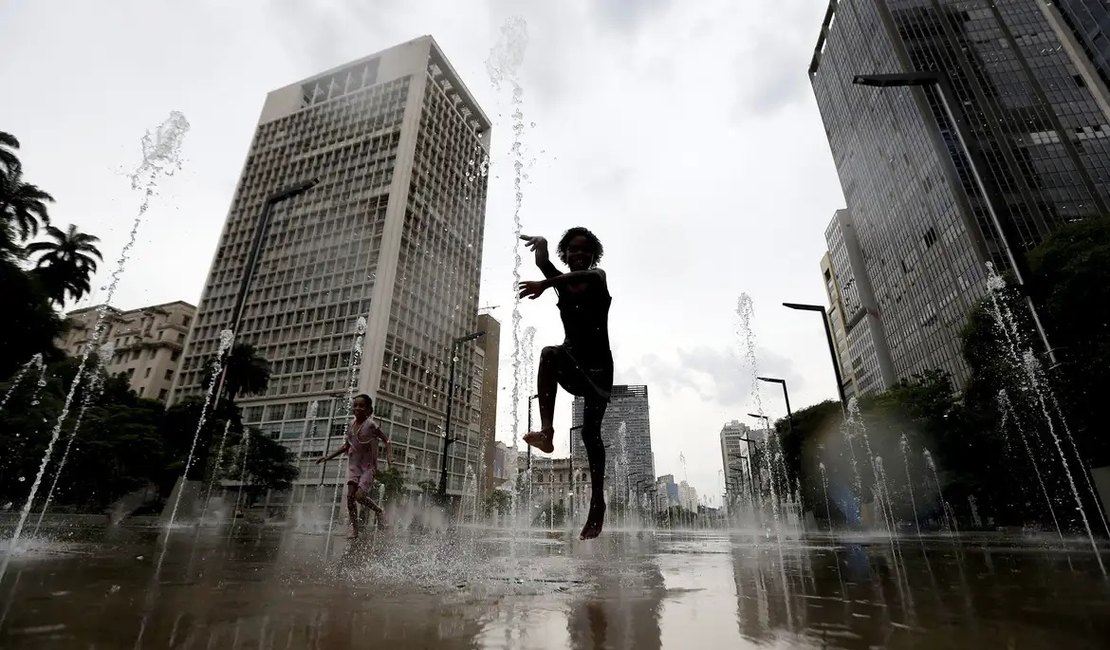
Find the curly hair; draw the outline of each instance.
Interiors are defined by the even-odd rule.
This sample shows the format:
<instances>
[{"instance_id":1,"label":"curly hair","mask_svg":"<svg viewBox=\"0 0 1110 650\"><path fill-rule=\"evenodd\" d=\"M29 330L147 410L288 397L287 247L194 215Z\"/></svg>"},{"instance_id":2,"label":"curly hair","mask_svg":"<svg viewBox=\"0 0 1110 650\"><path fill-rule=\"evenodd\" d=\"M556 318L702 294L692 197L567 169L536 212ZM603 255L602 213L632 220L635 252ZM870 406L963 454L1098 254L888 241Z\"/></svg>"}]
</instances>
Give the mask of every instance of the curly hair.
<instances>
[{"instance_id":1,"label":"curly hair","mask_svg":"<svg viewBox=\"0 0 1110 650\"><path fill-rule=\"evenodd\" d=\"M570 241L579 236L585 237L590 243L593 249L594 255L594 265L598 264L603 257L604 249L602 244L595 234L584 227L572 227L565 232L559 242L557 248L557 253L560 260L565 264L567 263L567 251Z\"/></svg>"}]
</instances>

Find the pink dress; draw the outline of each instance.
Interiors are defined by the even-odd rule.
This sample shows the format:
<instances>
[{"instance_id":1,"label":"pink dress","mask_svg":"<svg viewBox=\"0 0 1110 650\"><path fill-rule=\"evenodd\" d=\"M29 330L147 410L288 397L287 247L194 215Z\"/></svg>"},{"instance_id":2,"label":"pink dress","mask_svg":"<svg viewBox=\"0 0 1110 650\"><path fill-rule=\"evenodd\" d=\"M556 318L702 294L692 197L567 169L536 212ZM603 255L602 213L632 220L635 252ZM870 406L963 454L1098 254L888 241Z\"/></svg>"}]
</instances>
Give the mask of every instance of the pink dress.
<instances>
[{"instance_id":1,"label":"pink dress","mask_svg":"<svg viewBox=\"0 0 1110 650\"><path fill-rule=\"evenodd\" d=\"M353 483L365 491L369 492L374 476L377 464L379 440L383 442L388 441L388 435L368 416L360 425L355 419L349 425L346 435L346 441L349 446L348 459L348 483Z\"/></svg>"}]
</instances>

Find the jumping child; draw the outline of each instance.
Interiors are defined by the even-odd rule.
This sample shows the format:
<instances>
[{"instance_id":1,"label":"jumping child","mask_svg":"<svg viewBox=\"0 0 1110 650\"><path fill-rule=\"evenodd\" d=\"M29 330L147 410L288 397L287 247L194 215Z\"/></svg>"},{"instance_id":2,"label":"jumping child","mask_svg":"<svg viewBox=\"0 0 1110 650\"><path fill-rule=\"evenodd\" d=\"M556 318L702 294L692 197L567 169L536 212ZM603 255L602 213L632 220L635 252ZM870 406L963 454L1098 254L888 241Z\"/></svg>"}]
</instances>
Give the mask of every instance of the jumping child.
<instances>
[{"instance_id":1,"label":"jumping child","mask_svg":"<svg viewBox=\"0 0 1110 650\"><path fill-rule=\"evenodd\" d=\"M557 385L561 385L567 392L584 398L584 420L581 435L589 460L592 492L589 512L580 536L583 540L596 538L602 531L606 507L603 490L605 463L605 452L601 436L601 426L613 385L613 361L609 343L607 322L611 300L604 271L596 267L603 254L602 244L592 232L582 226L566 230L557 247L558 258L570 268L569 272L562 273L550 262L547 241L539 236L521 236L529 249L534 251L536 264L544 275L545 280L520 282L519 297L538 298L547 288L554 288L558 297L558 306L565 333L564 344L542 348L538 371L538 387L541 427L539 431L528 432L523 438L526 443L546 453L553 453L553 421Z\"/></svg>"},{"instance_id":2,"label":"jumping child","mask_svg":"<svg viewBox=\"0 0 1110 650\"><path fill-rule=\"evenodd\" d=\"M353 419L347 429L344 444L330 455L316 460L317 464L329 461L348 452L347 503L350 525L348 539L356 539L359 534L359 520L357 504L361 503L375 512L379 526L384 528L387 524L383 509L369 497L377 465L379 440L383 441L388 465L392 467L391 443L389 437L372 419L373 407L371 398L365 394L359 394L353 400L352 405Z\"/></svg>"}]
</instances>

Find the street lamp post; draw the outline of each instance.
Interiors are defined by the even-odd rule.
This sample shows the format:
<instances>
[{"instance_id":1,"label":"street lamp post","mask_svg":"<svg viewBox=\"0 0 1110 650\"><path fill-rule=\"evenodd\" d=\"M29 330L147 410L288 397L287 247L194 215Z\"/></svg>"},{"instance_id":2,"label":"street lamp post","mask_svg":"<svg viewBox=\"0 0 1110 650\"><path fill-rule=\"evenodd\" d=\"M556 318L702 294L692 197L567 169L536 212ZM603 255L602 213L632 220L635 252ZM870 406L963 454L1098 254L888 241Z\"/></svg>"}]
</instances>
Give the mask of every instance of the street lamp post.
<instances>
[{"instance_id":1,"label":"street lamp post","mask_svg":"<svg viewBox=\"0 0 1110 650\"><path fill-rule=\"evenodd\" d=\"M448 391L441 462L441 472L438 493L441 501L445 501L447 490L448 456L448 447L456 441L451 436L452 408L454 395L456 362L459 348L465 343L476 339L484 335L486 331L479 331L454 339L452 343Z\"/></svg>"},{"instance_id":2,"label":"street lamp post","mask_svg":"<svg viewBox=\"0 0 1110 650\"><path fill-rule=\"evenodd\" d=\"M538 393L533 395L529 395L527 399L527 429L530 433L532 430L532 404L533 400L539 398ZM532 460L532 445L526 445L527 456L526 459L526 468L530 471Z\"/></svg>"},{"instance_id":3,"label":"street lamp post","mask_svg":"<svg viewBox=\"0 0 1110 650\"><path fill-rule=\"evenodd\" d=\"M254 274L255 267L261 254L266 233L268 229L272 210L275 205L308 191L320 182L317 177L290 186L273 193L266 198L254 232L246 264L242 274L231 317L230 328L234 337L238 338L247 293ZM215 399L214 404L218 405L230 369L225 365L220 373L220 377L214 393Z\"/></svg>"},{"instance_id":4,"label":"street lamp post","mask_svg":"<svg viewBox=\"0 0 1110 650\"><path fill-rule=\"evenodd\" d=\"M570 479L570 492L574 495L571 499L571 516L573 519L575 511L574 504L577 499L577 495L575 491L575 483L574 458L572 447L568 441L569 448L571 450L568 455L569 459ZM569 430L571 438L573 438L573 433L577 430L581 430L585 425L578 425L576 426L572 426Z\"/></svg>"},{"instance_id":5,"label":"street lamp post","mask_svg":"<svg viewBox=\"0 0 1110 650\"><path fill-rule=\"evenodd\" d=\"M797 310L818 312L822 314L822 319L837 384L838 393L842 406L842 410L847 413L847 401L844 390L843 381L833 339L827 311L823 306L818 305L783 302L783 306Z\"/></svg>"},{"instance_id":6,"label":"street lamp post","mask_svg":"<svg viewBox=\"0 0 1110 650\"><path fill-rule=\"evenodd\" d=\"M990 192L983 171L985 167L977 149L971 146L973 135L968 129L963 119L955 111L956 98L947 77L943 73L935 71L904 73L857 75L852 79L854 84L878 88L899 87L918 87L931 86L936 89L940 104L953 128L957 140L968 159L970 172L984 200L986 209L1007 260L1024 297L1039 337L1052 364L1056 365L1056 358L1031 296L1025 284L1025 266L1020 255L1014 252L1014 243L1020 240L1012 234L1012 225L1002 219L995 205L994 194Z\"/></svg>"},{"instance_id":7,"label":"street lamp post","mask_svg":"<svg viewBox=\"0 0 1110 650\"><path fill-rule=\"evenodd\" d=\"M788 417L788 425L791 431L793 427L792 414L786 381L783 379L768 377L757 377L758 380L769 383L776 383L781 385L784 394L784 398Z\"/></svg>"}]
</instances>

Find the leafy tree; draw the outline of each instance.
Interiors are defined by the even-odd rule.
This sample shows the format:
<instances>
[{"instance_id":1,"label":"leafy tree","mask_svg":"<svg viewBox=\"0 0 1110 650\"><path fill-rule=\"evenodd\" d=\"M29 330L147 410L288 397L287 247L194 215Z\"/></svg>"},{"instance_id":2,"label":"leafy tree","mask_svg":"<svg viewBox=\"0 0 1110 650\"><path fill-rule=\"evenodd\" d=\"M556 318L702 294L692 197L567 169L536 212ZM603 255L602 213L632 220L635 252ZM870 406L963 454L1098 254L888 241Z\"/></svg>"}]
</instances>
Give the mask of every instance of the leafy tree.
<instances>
[{"instance_id":1,"label":"leafy tree","mask_svg":"<svg viewBox=\"0 0 1110 650\"><path fill-rule=\"evenodd\" d=\"M500 515L504 515L508 514L511 508L511 497L508 492L501 490L494 490L482 500L483 510L487 516L495 512ZM427 481L422 481L421 484L425 483Z\"/></svg>"},{"instance_id":2,"label":"leafy tree","mask_svg":"<svg viewBox=\"0 0 1110 650\"><path fill-rule=\"evenodd\" d=\"M20 167L21 164L15 150L19 149L19 143L15 136L5 132L0 131L0 173L7 174Z\"/></svg>"},{"instance_id":3,"label":"leafy tree","mask_svg":"<svg viewBox=\"0 0 1110 650\"><path fill-rule=\"evenodd\" d=\"M36 186L24 181L21 166L17 164L7 168L0 175L0 253L9 256L17 256L21 254L19 243L37 234L40 225L49 225L47 204L53 202L53 198L47 193Z\"/></svg>"},{"instance_id":4,"label":"leafy tree","mask_svg":"<svg viewBox=\"0 0 1110 650\"><path fill-rule=\"evenodd\" d=\"M97 260L102 260L102 256L96 245L98 238L78 231L75 225L70 224L67 230L63 231L53 226L47 226L46 231L51 240L34 242L25 247L26 253L39 256L33 272L53 302L59 306L63 305L67 296L75 301L87 294L90 290L90 279L97 269Z\"/></svg>"},{"instance_id":5,"label":"leafy tree","mask_svg":"<svg viewBox=\"0 0 1110 650\"><path fill-rule=\"evenodd\" d=\"M289 489L299 473L291 451L259 430L251 427L240 441L239 445L246 445L246 449L236 456L242 456L245 465L244 480L244 492L247 496L246 505L248 507L268 490L281 491Z\"/></svg>"},{"instance_id":6,"label":"leafy tree","mask_svg":"<svg viewBox=\"0 0 1110 650\"><path fill-rule=\"evenodd\" d=\"M405 491L404 484L404 478L396 467L392 467L376 473L376 480L385 486L384 495L384 500L389 501L403 495Z\"/></svg>"},{"instance_id":7,"label":"leafy tree","mask_svg":"<svg viewBox=\"0 0 1110 650\"><path fill-rule=\"evenodd\" d=\"M11 376L36 353L42 353L47 360L57 360L63 357L53 341L64 331L64 322L52 308L48 297L37 282L13 263L0 258L0 285L3 297L1 303L4 313L0 321L0 378L5 379Z\"/></svg>"},{"instance_id":8,"label":"leafy tree","mask_svg":"<svg viewBox=\"0 0 1110 650\"><path fill-rule=\"evenodd\" d=\"M1087 465L1098 466L1110 464L1110 437L1103 434L1102 402L1110 392L1110 217L1083 221L1064 226L1029 254L1031 292L1040 309L1040 315L1061 365L1053 375L1057 382L1057 392Z\"/></svg>"},{"instance_id":9,"label":"leafy tree","mask_svg":"<svg viewBox=\"0 0 1110 650\"><path fill-rule=\"evenodd\" d=\"M234 402L236 398L242 395L263 393L267 388L271 372L269 361L260 355L254 346L245 342L233 345L224 366L226 377L224 387L225 394L230 401ZM217 360L213 357L205 362L204 385L208 385L212 378L213 369L220 367L213 362Z\"/></svg>"}]
</instances>

